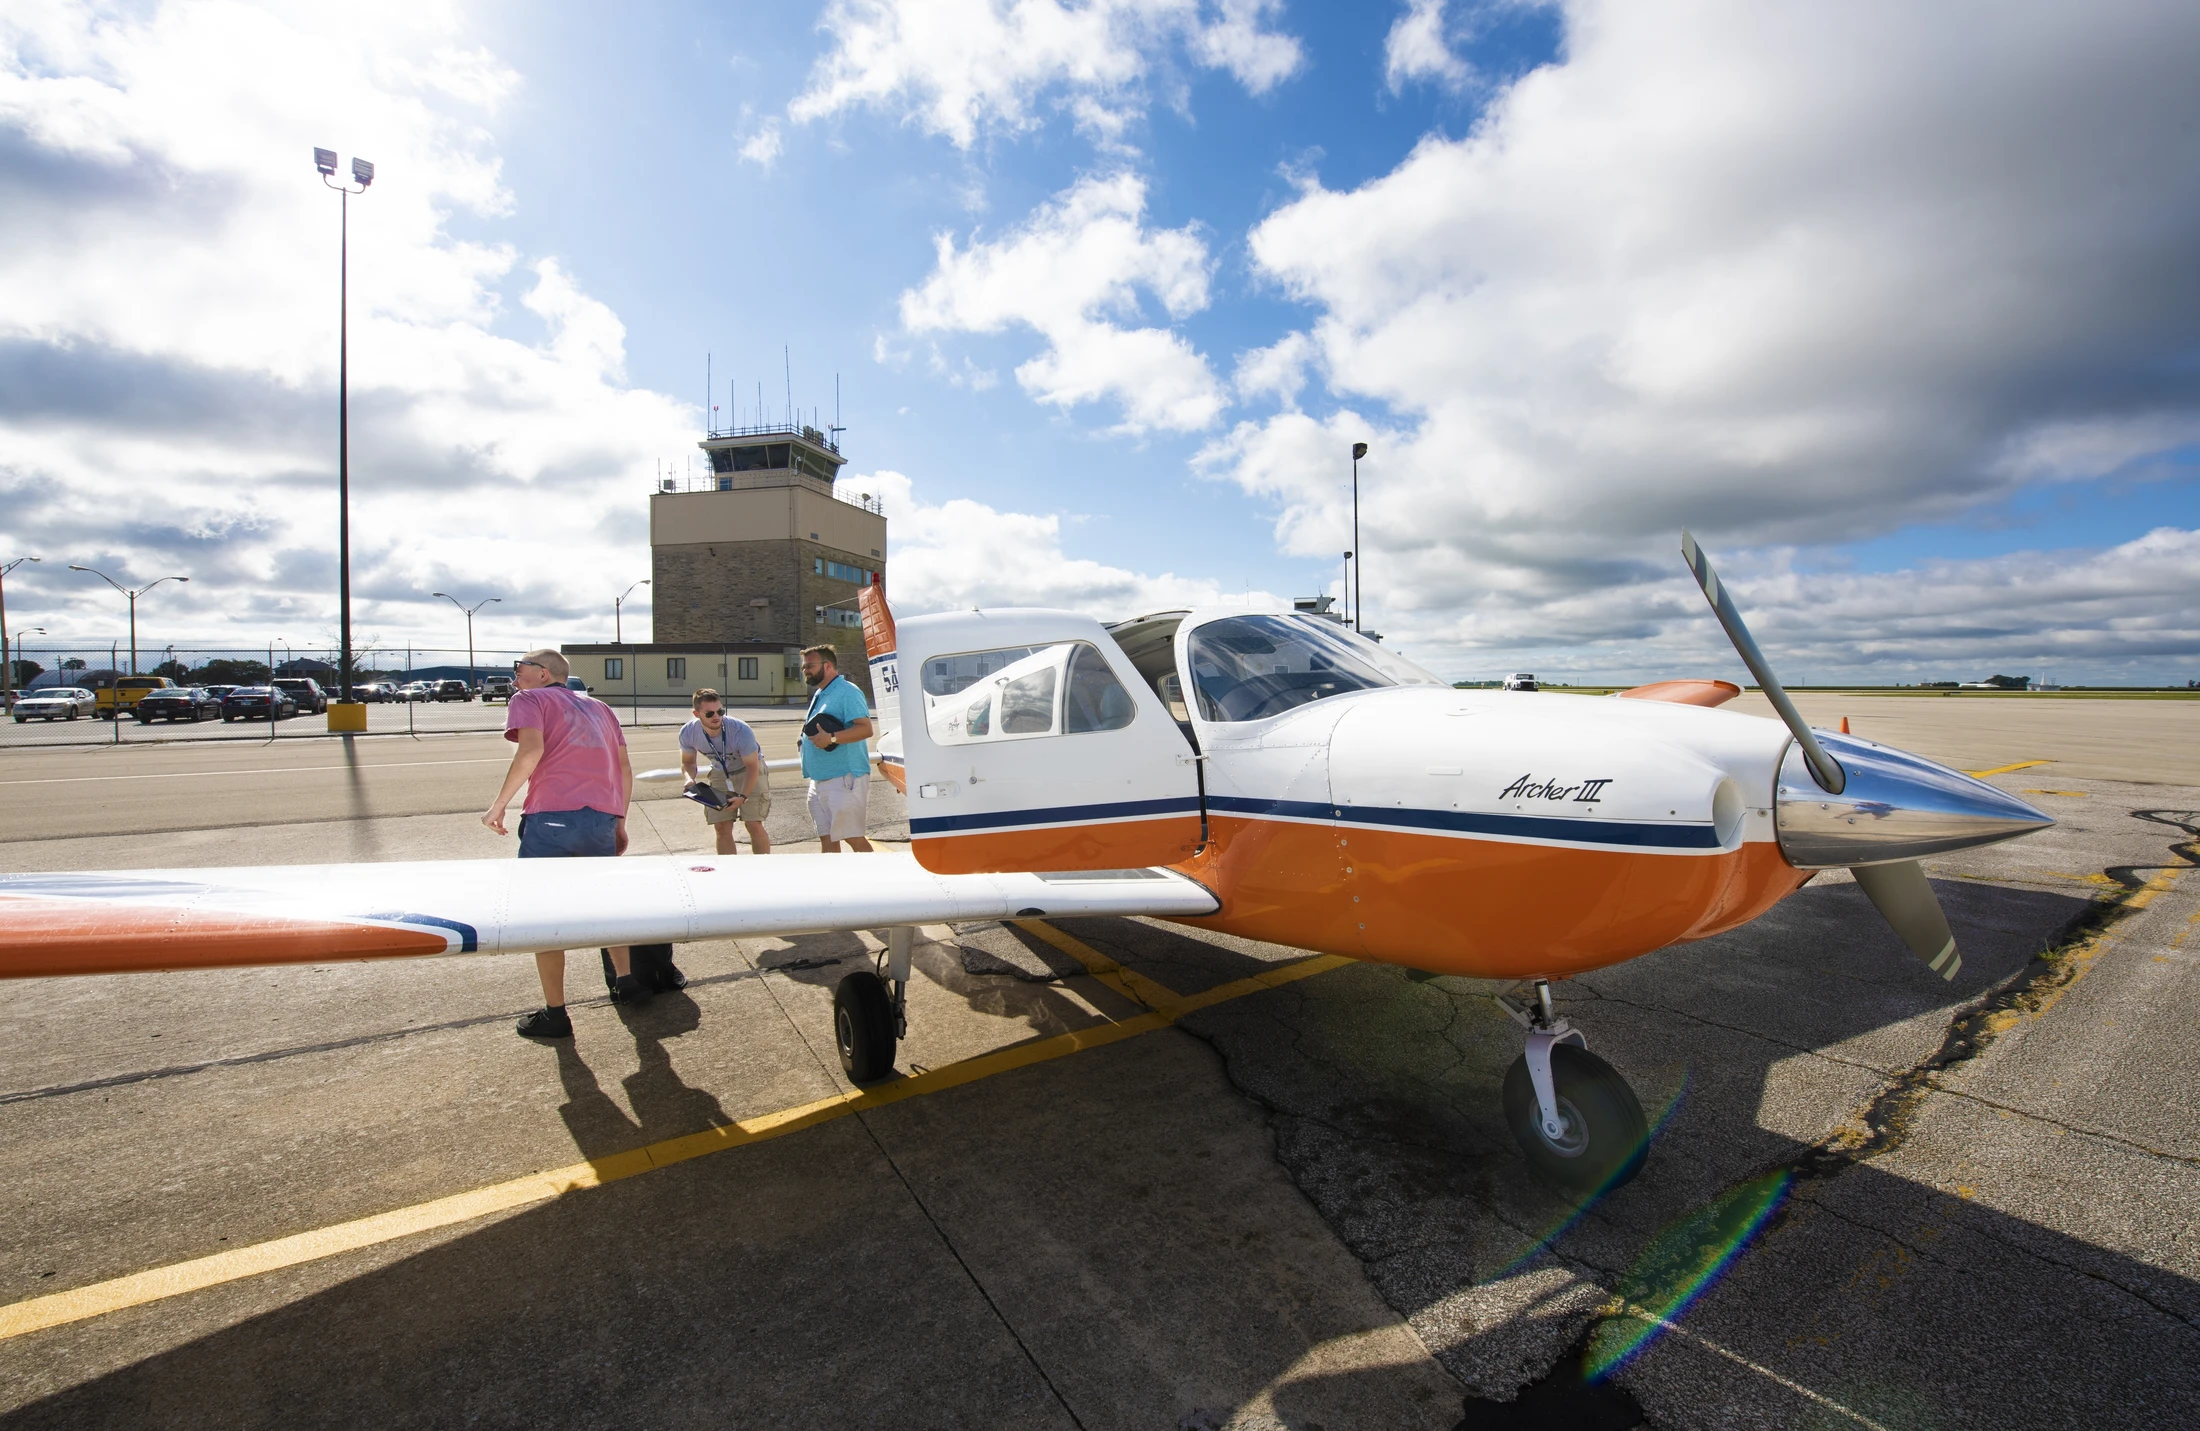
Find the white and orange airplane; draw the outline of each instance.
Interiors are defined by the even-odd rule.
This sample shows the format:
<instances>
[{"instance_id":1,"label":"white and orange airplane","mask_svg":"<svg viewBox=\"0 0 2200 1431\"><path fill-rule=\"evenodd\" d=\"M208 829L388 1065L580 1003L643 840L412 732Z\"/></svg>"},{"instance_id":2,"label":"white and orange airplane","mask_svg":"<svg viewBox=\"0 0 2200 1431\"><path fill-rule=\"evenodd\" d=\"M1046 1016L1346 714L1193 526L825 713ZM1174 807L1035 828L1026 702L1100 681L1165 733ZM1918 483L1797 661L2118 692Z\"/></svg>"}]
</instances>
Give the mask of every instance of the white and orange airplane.
<instances>
[{"instance_id":1,"label":"white and orange airplane","mask_svg":"<svg viewBox=\"0 0 2200 1431\"><path fill-rule=\"evenodd\" d=\"M40 976L500 952L851 930L887 931L877 970L846 975L836 993L836 1039L849 1077L865 1083L892 1072L915 925L1017 917L1152 916L1306 950L1515 984L1503 1002L1527 1032L1503 1090L1506 1115L1533 1168L1552 1183L1587 1193L1631 1178L1646 1154L1647 1121L1629 1085L1553 1010L1549 982L1743 925L1827 868L1846 867L1912 950L1946 978L1957 972L1955 943L1918 860L2042 829L2048 817L1992 786L1889 747L1808 727L1782 690L1692 537L1682 550L1728 634L1783 722L1710 709L1740 692L1724 681L1667 681L1610 699L1456 688L1325 617L1227 610L1173 611L1108 625L1077 613L1027 609L957 612L893 622L878 586L862 598L885 774L907 794L912 852L864 860L776 854L768 860L673 856L578 862L468 861L0 876L0 976Z\"/></svg>"}]
</instances>

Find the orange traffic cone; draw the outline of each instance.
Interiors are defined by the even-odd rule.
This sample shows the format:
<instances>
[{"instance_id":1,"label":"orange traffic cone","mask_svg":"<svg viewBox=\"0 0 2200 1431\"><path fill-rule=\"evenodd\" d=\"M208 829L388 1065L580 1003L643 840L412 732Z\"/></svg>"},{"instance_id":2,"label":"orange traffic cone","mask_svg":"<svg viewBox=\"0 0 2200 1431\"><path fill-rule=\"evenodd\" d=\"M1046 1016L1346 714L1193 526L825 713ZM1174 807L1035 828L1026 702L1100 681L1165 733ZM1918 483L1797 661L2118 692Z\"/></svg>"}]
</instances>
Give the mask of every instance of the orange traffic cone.
<instances>
[{"instance_id":1,"label":"orange traffic cone","mask_svg":"<svg viewBox=\"0 0 2200 1431\"><path fill-rule=\"evenodd\" d=\"M1840 731L1844 734L1850 734L1849 720L1845 716L1841 718Z\"/></svg>"}]
</instances>

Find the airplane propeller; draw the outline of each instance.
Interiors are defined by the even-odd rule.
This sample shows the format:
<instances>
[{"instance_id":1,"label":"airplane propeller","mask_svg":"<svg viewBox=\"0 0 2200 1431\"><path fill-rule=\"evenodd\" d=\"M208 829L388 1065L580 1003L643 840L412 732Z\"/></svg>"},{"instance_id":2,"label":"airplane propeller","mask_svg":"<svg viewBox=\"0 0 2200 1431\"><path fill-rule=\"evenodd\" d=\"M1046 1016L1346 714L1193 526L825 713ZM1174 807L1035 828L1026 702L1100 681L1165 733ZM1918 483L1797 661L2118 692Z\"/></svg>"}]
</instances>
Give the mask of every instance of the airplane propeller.
<instances>
[{"instance_id":1,"label":"airplane propeller","mask_svg":"<svg viewBox=\"0 0 2200 1431\"><path fill-rule=\"evenodd\" d=\"M1945 980L1952 980L1962 965L1950 927L1918 859L1848 866L1858 885L1910 950ZM1684 529L1681 543L1683 556L1734 647L1794 737L1814 782L1829 796L1840 796L1848 784L1848 774L1805 721L1774 674L1697 541Z\"/></svg>"}]
</instances>

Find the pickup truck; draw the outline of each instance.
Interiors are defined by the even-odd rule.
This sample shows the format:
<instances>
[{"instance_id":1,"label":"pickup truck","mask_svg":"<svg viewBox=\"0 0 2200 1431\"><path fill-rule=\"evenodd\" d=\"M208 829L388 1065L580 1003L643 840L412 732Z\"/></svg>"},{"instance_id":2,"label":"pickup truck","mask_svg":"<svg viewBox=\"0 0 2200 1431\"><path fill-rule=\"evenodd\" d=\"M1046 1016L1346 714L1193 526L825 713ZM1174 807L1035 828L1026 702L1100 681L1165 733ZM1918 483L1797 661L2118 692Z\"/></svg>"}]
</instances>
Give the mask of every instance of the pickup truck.
<instances>
[{"instance_id":1,"label":"pickup truck","mask_svg":"<svg viewBox=\"0 0 2200 1431\"><path fill-rule=\"evenodd\" d=\"M175 684L170 678L153 676L119 676L112 685L96 691L96 713L101 719L116 719L119 710L132 709L150 691L176 689Z\"/></svg>"}]
</instances>

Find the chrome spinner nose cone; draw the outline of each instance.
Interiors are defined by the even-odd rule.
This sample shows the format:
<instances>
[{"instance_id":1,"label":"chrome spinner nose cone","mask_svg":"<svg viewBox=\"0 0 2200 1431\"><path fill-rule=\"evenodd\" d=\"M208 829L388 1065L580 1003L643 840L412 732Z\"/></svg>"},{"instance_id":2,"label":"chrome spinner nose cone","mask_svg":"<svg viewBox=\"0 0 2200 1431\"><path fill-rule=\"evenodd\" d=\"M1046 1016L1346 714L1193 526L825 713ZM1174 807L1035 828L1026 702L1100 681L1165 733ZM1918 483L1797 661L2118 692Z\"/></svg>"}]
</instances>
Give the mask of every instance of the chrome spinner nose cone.
<instances>
[{"instance_id":1,"label":"chrome spinner nose cone","mask_svg":"<svg viewBox=\"0 0 2200 1431\"><path fill-rule=\"evenodd\" d=\"M1848 867L1906 861L2009 839L2048 827L2055 821L2025 802L1979 780L1902 751L1850 736L1817 730L1816 735L1847 773L1846 785L1840 795L1829 795L1816 783L1799 748L1791 742L1782 763L1775 800L1778 843L1789 864L1806 869Z\"/></svg>"}]
</instances>

